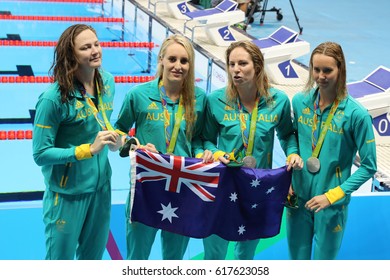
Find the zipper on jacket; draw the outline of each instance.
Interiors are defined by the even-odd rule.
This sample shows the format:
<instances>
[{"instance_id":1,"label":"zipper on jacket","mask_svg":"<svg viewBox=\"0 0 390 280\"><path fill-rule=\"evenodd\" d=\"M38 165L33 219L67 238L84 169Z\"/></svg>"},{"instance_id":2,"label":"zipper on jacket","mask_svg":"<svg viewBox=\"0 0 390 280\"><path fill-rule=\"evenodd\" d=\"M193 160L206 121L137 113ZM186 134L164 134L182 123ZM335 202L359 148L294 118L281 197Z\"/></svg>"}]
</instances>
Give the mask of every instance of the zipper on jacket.
<instances>
[{"instance_id":1,"label":"zipper on jacket","mask_svg":"<svg viewBox=\"0 0 390 280\"><path fill-rule=\"evenodd\" d=\"M340 167L336 167L336 178L338 178L338 182L340 186L341 185L341 181L342 175L341 169Z\"/></svg>"},{"instance_id":2,"label":"zipper on jacket","mask_svg":"<svg viewBox=\"0 0 390 280\"><path fill-rule=\"evenodd\" d=\"M60 187L62 188L66 186L68 179L69 168L70 168L72 163L68 162L70 163L66 163L64 173L61 179L60 183Z\"/></svg>"}]
</instances>

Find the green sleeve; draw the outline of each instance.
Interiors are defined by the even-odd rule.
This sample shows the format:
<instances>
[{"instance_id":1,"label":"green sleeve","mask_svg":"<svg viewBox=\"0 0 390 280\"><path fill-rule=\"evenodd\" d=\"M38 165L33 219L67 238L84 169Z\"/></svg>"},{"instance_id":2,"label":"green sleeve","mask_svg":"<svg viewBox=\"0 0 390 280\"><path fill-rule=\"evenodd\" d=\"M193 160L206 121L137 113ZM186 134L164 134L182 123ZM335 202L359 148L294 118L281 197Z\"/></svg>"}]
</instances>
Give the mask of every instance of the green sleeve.
<instances>
[{"instance_id":1,"label":"green sleeve","mask_svg":"<svg viewBox=\"0 0 390 280\"><path fill-rule=\"evenodd\" d=\"M34 121L33 134L33 157L36 164L40 166L47 165L64 164L68 162L74 162L77 160L75 156L75 147L65 148L61 148L55 147L56 137L58 129L61 123L63 111L62 108L68 104L57 104L52 100L44 98L40 98L36 106L36 113Z\"/></svg>"},{"instance_id":2,"label":"green sleeve","mask_svg":"<svg viewBox=\"0 0 390 280\"><path fill-rule=\"evenodd\" d=\"M192 152L194 157L196 157L200 155L204 152L202 136L202 131L204 126L205 120L206 95L205 94L203 90L197 89L200 91L198 96L196 100L196 107L199 108L197 111L196 121L194 133L192 140Z\"/></svg>"},{"instance_id":3,"label":"green sleeve","mask_svg":"<svg viewBox=\"0 0 390 280\"><path fill-rule=\"evenodd\" d=\"M358 149L358 153L360 158L360 165L358 169L340 186L343 191L348 195L355 191L363 184L368 180L373 177L377 169L376 160L376 146L371 117L368 113L364 114L364 117L361 117L361 112L356 110L355 115L357 121L353 121L352 127L360 129L353 129L354 138Z\"/></svg>"},{"instance_id":4,"label":"green sleeve","mask_svg":"<svg viewBox=\"0 0 390 280\"><path fill-rule=\"evenodd\" d=\"M133 92L135 91L130 90L126 95L122 104L119 114L118 118L115 124L115 129L118 129L123 132L127 134L132 127L135 121L135 112L133 104L134 102L133 97L135 93Z\"/></svg>"},{"instance_id":5,"label":"green sleeve","mask_svg":"<svg viewBox=\"0 0 390 280\"><path fill-rule=\"evenodd\" d=\"M203 144L205 150L209 150L213 153L217 151L217 141L219 133L219 130L218 123L214 115L213 115L211 107L213 103L211 94L207 98L206 105L204 126L202 134ZM216 106L215 100L214 102L214 106Z\"/></svg>"},{"instance_id":6,"label":"green sleeve","mask_svg":"<svg viewBox=\"0 0 390 280\"><path fill-rule=\"evenodd\" d=\"M283 101L283 105L281 113L280 122L277 128L277 135L280 142L282 148L286 155L287 156L291 154L298 154L298 146L296 136L294 132L292 120L291 109L290 101L286 95Z\"/></svg>"}]
</instances>

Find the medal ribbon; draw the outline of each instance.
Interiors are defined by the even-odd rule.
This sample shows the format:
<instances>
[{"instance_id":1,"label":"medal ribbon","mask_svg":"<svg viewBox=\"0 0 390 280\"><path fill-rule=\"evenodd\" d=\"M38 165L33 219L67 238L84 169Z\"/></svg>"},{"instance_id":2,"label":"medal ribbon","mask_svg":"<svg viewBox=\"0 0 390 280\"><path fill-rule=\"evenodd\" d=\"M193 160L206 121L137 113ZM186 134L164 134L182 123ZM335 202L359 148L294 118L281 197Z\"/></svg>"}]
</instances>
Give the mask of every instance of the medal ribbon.
<instances>
[{"instance_id":1,"label":"medal ribbon","mask_svg":"<svg viewBox=\"0 0 390 280\"><path fill-rule=\"evenodd\" d=\"M320 95L319 92L315 102L314 103L314 111L312 130L312 157L318 158L319 153L321 149L323 142L329 126L333 118L339 104L339 100L335 99L333 103L328 116L325 123L325 127L322 130L318 139L319 140L315 139L318 137L319 128L317 126L317 114L316 112L319 106L319 101Z\"/></svg>"},{"instance_id":2,"label":"medal ribbon","mask_svg":"<svg viewBox=\"0 0 390 280\"><path fill-rule=\"evenodd\" d=\"M313 106L314 108L313 122L312 133L312 150L313 152L317 144L318 134L319 130L317 128L317 123L318 119L317 117L317 113L316 113L319 106L319 93L318 93L315 101Z\"/></svg>"},{"instance_id":3,"label":"medal ribbon","mask_svg":"<svg viewBox=\"0 0 390 280\"><path fill-rule=\"evenodd\" d=\"M110 130L114 131L114 129L110 123L107 117L104 107L104 105L99 86L97 81L96 80L96 85L98 96L98 104L100 104L100 111L97 109L95 104L92 99L88 96L85 90L86 89L82 89L82 94L88 105L91 108L96 120L103 130Z\"/></svg>"},{"instance_id":4,"label":"medal ribbon","mask_svg":"<svg viewBox=\"0 0 390 280\"><path fill-rule=\"evenodd\" d=\"M242 106L239 100L239 98L237 99L237 103L239 111L239 118L242 135L243 144L246 150L246 156L251 156L252 154L254 142L254 138L255 134L258 111L259 96L256 99L254 108L251 114L250 126L249 131L249 138L248 135L248 131L245 118L245 114L244 114Z\"/></svg>"},{"instance_id":5,"label":"medal ribbon","mask_svg":"<svg viewBox=\"0 0 390 280\"><path fill-rule=\"evenodd\" d=\"M171 133L171 128L170 115L167 109L167 103L166 99L167 97L163 83L162 79L159 83L160 95L163 111L164 122L165 140L167 149L167 153L173 153L174 148L177 141L178 134L180 126L181 120L182 122L184 108L182 104L182 99L180 95L178 111L175 118L174 126L172 134Z\"/></svg>"}]
</instances>

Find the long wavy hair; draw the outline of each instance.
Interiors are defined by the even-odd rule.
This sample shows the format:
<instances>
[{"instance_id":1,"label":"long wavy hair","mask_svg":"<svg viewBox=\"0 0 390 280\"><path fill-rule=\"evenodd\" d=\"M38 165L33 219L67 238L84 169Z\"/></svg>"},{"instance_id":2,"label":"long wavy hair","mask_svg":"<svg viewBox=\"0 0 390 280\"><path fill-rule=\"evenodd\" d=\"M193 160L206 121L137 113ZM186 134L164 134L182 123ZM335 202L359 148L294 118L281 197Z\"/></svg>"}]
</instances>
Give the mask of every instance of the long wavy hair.
<instances>
[{"instance_id":1,"label":"long wavy hair","mask_svg":"<svg viewBox=\"0 0 390 280\"><path fill-rule=\"evenodd\" d=\"M235 103L239 95L236 86L234 85L232 77L229 70L230 59L230 55L233 50L239 47L243 48L244 50L248 52L253 62L255 70L255 79L257 90L259 94L267 99L269 98L269 91L270 85L268 77L265 71L264 64L264 58L258 46L250 41L245 40L241 41L233 42L227 49L225 53L226 65L226 71L228 75L228 82L226 90L227 100L232 103Z\"/></svg>"},{"instance_id":2,"label":"long wavy hair","mask_svg":"<svg viewBox=\"0 0 390 280\"><path fill-rule=\"evenodd\" d=\"M49 70L49 75L52 74L53 81L58 83L61 96L61 100L64 104L69 101L69 96L75 93L79 86L75 75L79 66L79 62L76 57L75 50L75 38L82 32L86 30L91 30L96 36L97 34L94 28L88 25L82 24L76 24L69 27L61 34L54 51L53 63ZM98 82L101 92L104 93L104 88L102 78L99 71L95 71L95 78Z\"/></svg>"},{"instance_id":3,"label":"long wavy hair","mask_svg":"<svg viewBox=\"0 0 390 280\"><path fill-rule=\"evenodd\" d=\"M322 54L334 58L336 62L338 69L338 74L336 90L337 90L337 97L339 100L343 99L347 96L346 75L346 64L344 54L342 48L338 43L332 42L323 42L316 47L313 51L310 58L309 69L309 77L304 90L308 93L315 85L315 81L313 75L313 56L316 54Z\"/></svg>"},{"instance_id":4,"label":"long wavy hair","mask_svg":"<svg viewBox=\"0 0 390 280\"><path fill-rule=\"evenodd\" d=\"M166 53L168 47L175 43L179 44L184 47L188 55L189 61L189 69L186 77L183 82L181 94L182 103L185 109L186 131L186 135L188 139L191 139L194 127L195 121L195 66L194 68L195 53L192 45L189 40L185 37L179 34L175 34L166 38L162 44L158 56L159 59L164 57ZM157 68L156 78L161 79L163 78L163 65L159 61Z\"/></svg>"}]
</instances>

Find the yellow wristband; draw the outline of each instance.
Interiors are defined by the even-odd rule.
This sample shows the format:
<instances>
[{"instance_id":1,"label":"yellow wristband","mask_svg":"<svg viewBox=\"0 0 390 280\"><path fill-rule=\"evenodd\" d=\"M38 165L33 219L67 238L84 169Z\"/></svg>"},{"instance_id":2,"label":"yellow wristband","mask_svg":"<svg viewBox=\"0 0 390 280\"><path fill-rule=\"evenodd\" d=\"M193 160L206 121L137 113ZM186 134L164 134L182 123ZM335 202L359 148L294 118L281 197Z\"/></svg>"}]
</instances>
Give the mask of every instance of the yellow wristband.
<instances>
[{"instance_id":1,"label":"yellow wristband","mask_svg":"<svg viewBox=\"0 0 390 280\"><path fill-rule=\"evenodd\" d=\"M213 153L213 157L215 161L219 161L219 157L222 156L224 156L226 153L223 151L217 151Z\"/></svg>"},{"instance_id":2,"label":"yellow wristband","mask_svg":"<svg viewBox=\"0 0 390 280\"><path fill-rule=\"evenodd\" d=\"M234 153L235 152L232 152L228 154L229 156L229 160L237 161L236 160Z\"/></svg>"},{"instance_id":3,"label":"yellow wristband","mask_svg":"<svg viewBox=\"0 0 390 280\"><path fill-rule=\"evenodd\" d=\"M76 147L75 152L75 156L77 160L80 160L92 158L93 154L92 156L90 149L91 144L83 144L81 145Z\"/></svg>"},{"instance_id":4,"label":"yellow wristband","mask_svg":"<svg viewBox=\"0 0 390 280\"><path fill-rule=\"evenodd\" d=\"M326 191L325 195L331 204L333 204L343 198L345 195L344 191L342 190L340 186L335 187L337 188L330 189L327 193Z\"/></svg>"},{"instance_id":5,"label":"yellow wristband","mask_svg":"<svg viewBox=\"0 0 390 280\"><path fill-rule=\"evenodd\" d=\"M203 156L203 152L201 153L199 153L195 155L195 158L202 158Z\"/></svg>"},{"instance_id":6,"label":"yellow wristband","mask_svg":"<svg viewBox=\"0 0 390 280\"><path fill-rule=\"evenodd\" d=\"M226 158L227 159L231 160L236 161L236 159L234 155L234 152L227 153L223 151L219 151L221 150L214 152L213 157L215 161L219 161L219 157L221 156ZM227 155L226 157L224 156Z\"/></svg>"}]
</instances>

